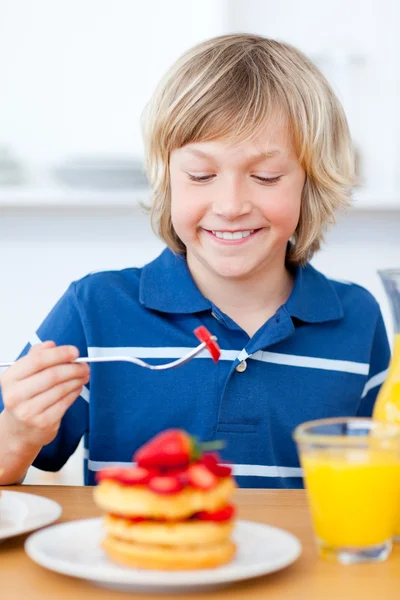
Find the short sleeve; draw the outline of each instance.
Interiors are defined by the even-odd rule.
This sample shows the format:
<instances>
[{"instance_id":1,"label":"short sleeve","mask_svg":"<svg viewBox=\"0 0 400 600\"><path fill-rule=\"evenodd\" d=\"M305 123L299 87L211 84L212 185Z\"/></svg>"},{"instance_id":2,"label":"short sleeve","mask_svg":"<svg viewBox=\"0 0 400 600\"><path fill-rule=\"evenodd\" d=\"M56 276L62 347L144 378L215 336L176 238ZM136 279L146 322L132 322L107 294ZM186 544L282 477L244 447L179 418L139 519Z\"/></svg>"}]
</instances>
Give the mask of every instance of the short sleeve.
<instances>
[{"instance_id":1,"label":"short sleeve","mask_svg":"<svg viewBox=\"0 0 400 600\"><path fill-rule=\"evenodd\" d=\"M84 328L81 318L76 296L75 285L73 282L50 312L32 338L20 354L18 358L27 354L32 345L52 339L57 345L75 345L79 350L80 356L87 356L87 346ZM89 416L88 404L90 391L85 385L82 393L64 415L56 438L49 444L43 447L32 465L46 471L58 471L66 462L76 449L84 433L88 430ZM0 385L0 412L4 409Z\"/></svg>"},{"instance_id":2,"label":"short sleeve","mask_svg":"<svg viewBox=\"0 0 400 600\"><path fill-rule=\"evenodd\" d=\"M369 372L367 381L362 394L360 404L357 412L357 416L363 416L368 417L372 416L374 404L382 384L385 380L387 376L390 359L390 347L384 322L379 308L379 313L376 325L371 351Z\"/></svg>"}]
</instances>

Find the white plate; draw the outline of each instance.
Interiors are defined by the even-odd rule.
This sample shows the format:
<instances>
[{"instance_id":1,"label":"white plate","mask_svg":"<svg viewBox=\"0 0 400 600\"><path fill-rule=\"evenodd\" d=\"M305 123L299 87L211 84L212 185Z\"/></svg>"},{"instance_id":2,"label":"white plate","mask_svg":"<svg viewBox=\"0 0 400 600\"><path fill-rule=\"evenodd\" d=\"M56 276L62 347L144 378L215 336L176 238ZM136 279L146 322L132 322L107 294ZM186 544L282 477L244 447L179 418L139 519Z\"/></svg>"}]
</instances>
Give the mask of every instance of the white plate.
<instances>
[{"instance_id":1,"label":"white plate","mask_svg":"<svg viewBox=\"0 0 400 600\"><path fill-rule=\"evenodd\" d=\"M123 567L109 560L99 545L104 534L101 518L68 522L53 526L31 535L25 542L25 549L29 557L39 564L51 570L64 574L85 579L104 587L128 591L165 592L180 592L215 588L232 582L259 576L282 569L296 560L301 552L301 545L297 538L283 530L255 522L237 521L233 538L238 547L237 555L231 563L217 568L197 570L168 572Z\"/></svg>"},{"instance_id":2,"label":"white plate","mask_svg":"<svg viewBox=\"0 0 400 600\"><path fill-rule=\"evenodd\" d=\"M47 498L31 494L5 490L0 494L0 540L25 533L46 525L58 519L62 512L61 506L57 503Z\"/></svg>"}]
</instances>

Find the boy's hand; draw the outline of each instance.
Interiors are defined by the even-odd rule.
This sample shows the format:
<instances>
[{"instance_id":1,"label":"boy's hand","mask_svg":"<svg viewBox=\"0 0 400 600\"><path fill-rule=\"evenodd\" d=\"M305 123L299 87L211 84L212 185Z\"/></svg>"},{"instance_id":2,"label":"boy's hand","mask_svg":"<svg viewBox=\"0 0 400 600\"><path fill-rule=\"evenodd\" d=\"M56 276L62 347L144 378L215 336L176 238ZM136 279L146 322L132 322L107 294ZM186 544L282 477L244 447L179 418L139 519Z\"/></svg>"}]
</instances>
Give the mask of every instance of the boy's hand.
<instances>
[{"instance_id":1,"label":"boy's hand","mask_svg":"<svg viewBox=\"0 0 400 600\"><path fill-rule=\"evenodd\" d=\"M28 354L18 360L4 372L1 378L1 383L4 406L3 417L7 422L10 433L23 444L41 446L48 444L56 437L63 415L81 393L83 386L88 383L90 376L89 364L83 363L72 363L79 355L78 349L73 346L57 346L51 340L31 347Z\"/></svg>"}]
</instances>

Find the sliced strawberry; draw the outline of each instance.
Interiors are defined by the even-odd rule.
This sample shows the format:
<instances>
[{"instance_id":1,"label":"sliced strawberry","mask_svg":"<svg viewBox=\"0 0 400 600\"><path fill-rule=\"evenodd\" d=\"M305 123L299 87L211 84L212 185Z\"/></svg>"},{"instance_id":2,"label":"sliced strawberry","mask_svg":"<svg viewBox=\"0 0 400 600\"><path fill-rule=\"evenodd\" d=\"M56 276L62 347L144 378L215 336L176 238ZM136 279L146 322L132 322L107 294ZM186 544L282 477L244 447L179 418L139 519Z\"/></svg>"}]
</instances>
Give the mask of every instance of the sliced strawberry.
<instances>
[{"instance_id":1,"label":"sliced strawberry","mask_svg":"<svg viewBox=\"0 0 400 600\"><path fill-rule=\"evenodd\" d=\"M128 517L129 521L133 523L139 523L149 520L145 517L141 516L137 516L133 517Z\"/></svg>"},{"instance_id":2,"label":"sliced strawberry","mask_svg":"<svg viewBox=\"0 0 400 600\"><path fill-rule=\"evenodd\" d=\"M190 465L187 471L189 484L196 488L204 490L208 490L214 488L218 483L218 479L204 464L198 463Z\"/></svg>"},{"instance_id":3,"label":"sliced strawberry","mask_svg":"<svg viewBox=\"0 0 400 600\"><path fill-rule=\"evenodd\" d=\"M184 487L185 487L190 484L188 472L187 467L185 470L176 475L181 482L183 486Z\"/></svg>"},{"instance_id":4,"label":"sliced strawberry","mask_svg":"<svg viewBox=\"0 0 400 600\"><path fill-rule=\"evenodd\" d=\"M126 468L122 467L109 467L104 469L97 474L97 482L107 479L119 482L125 485L144 485L148 483L154 475L154 472L140 467L130 467Z\"/></svg>"},{"instance_id":5,"label":"sliced strawberry","mask_svg":"<svg viewBox=\"0 0 400 600\"><path fill-rule=\"evenodd\" d=\"M159 469L158 472L159 475L168 476L174 476L178 478L182 483L184 488L189 483L187 469L187 464L183 467L169 467L165 468L165 467Z\"/></svg>"},{"instance_id":6,"label":"sliced strawberry","mask_svg":"<svg viewBox=\"0 0 400 600\"><path fill-rule=\"evenodd\" d=\"M114 513L111 513L111 516L118 519L125 521L127 520L134 523L139 523L150 519L146 518L148 517L138 516L126 516Z\"/></svg>"},{"instance_id":7,"label":"sliced strawberry","mask_svg":"<svg viewBox=\"0 0 400 600\"><path fill-rule=\"evenodd\" d=\"M150 490L158 494L163 494L168 495L177 493L182 490L184 486L183 483L178 476L162 475L155 475L149 482L147 486Z\"/></svg>"},{"instance_id":8,"label":"sliced strawberry","mask_svg":"<svg viewBox=\"0 0 400 600\"><path fill-rule=\"evenodd\" d=\"M105 468L104 468L96 474L96 480L99 484L100 481L107 480L118 480L119 478L126 469L121 467L107 467Z\"/></svg>"},{"instance_id":9,"label":"sliced strawberry","mask_svg":"<svg viewBox=\"0 0 400 600\"><path fill-rule=\"evenodd\" d=\"M201 459L200 462L206 466L214 475L221 478L230 476L232 472L232 468L226 465L219 464L220 456L216 453L205 453Z\"/></svg>"},{"instance_id":10,"label":"sliced strawberry","mask_svg":"<svg viewBox=\"0 0 400 600\"><path fill-rule=\"evenodd\" d=\"M228 477L232 474L232 469L230 466L226 465L221 465L219 464L214 467L214 474L221 478Z\"/></svg>"},{"instance_id":11,"label":"sliced strawberry","mask_svg":"<svg viewBox=\"0 0 400 600\"><path fill-rule=\"evenodd\" d=\"M221 354L220 349L215 339L211 339L211 334L205 326L198 326L194 331L194 333L201 342L205 343L208 350L209 351L214 362L218 362Z\"/></svg>"},{"instance_id":12,"label":"sliced strawberry","mask_svg":"<svg viewBox=\"0 0 400 600\"><path fill-rule=\"evenodd\" d=\"M207 511L201 511L196 513L195 517L200 520L217 522L220 521L224 521L232 519L235 513L235 509L233 505L228 505L223 508L216 511L211 512Z\"/></svg>"},{"instance_id":13,"label":"sliced strawberry","mask_svg":"<svg viewBox=\"0 0 400 600\"><path fill-rule=\"evenodd\" d=\"M120 482L127 485L144 485L148 483L154 476L156 472L140 467L132 467L125 470L121 475L119 479Z\"/></svg>"}]
</instances>

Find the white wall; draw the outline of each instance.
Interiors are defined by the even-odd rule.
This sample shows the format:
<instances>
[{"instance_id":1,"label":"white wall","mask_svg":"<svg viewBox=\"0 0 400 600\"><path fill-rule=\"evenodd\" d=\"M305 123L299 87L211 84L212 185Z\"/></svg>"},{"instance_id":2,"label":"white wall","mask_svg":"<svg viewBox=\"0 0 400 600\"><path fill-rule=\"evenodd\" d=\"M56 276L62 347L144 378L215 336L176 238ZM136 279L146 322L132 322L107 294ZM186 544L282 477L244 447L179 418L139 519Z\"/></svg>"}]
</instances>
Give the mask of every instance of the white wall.
<instances>
[{"instance_id":1,"label":"white wall","mask_svg":"<svg viewBox=\"0 0 400 600\"><path fill-rule=\"evenodd\" d=\"M156 256L163 244L153 236L147 217L138 208L134 209L105 210L97 209L91 210L39 209L5 210L0 219L0 254L3 258L1 279L2 283L0 323L0 356L11 357L19 351L72 280L80 278L90 271L119 268L144 264Z\"/></svg>"},{"instance_id":2,"label":"white wall","mask_svg":"<svg viewBox=\"0 0 400 600\"><path fill-rule=\"evenodd\" d=\"M55 164L66 156L77 153L142 154L139 117L144 105L162 74L182 52L195 43L222 32L226 10L226 0L93 0L0 0L0 145L8 142L27 164L34 179L37 167Z\"/></svg>"}]
</instances>

